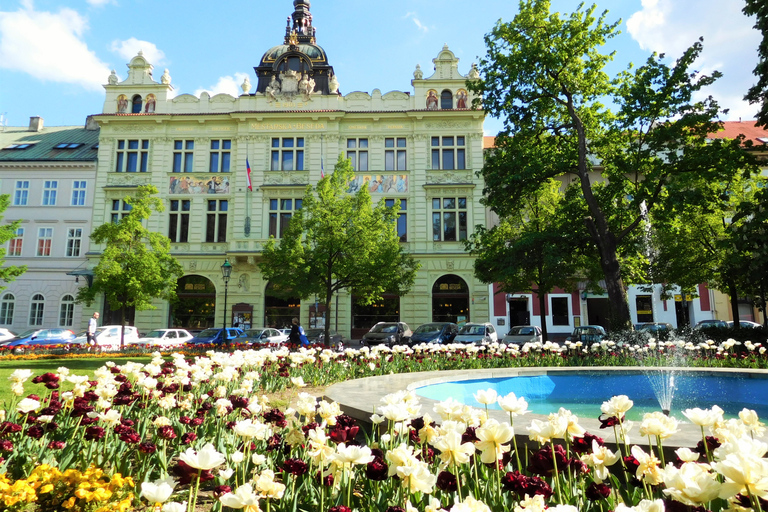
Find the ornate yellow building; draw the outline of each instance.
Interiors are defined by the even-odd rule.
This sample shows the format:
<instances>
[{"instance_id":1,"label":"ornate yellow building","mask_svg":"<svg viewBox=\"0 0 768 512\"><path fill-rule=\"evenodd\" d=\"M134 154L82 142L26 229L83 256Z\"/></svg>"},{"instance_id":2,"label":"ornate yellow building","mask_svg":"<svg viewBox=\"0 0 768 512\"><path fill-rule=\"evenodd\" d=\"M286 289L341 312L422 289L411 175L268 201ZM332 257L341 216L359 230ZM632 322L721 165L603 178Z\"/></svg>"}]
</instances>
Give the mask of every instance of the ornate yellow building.
<instances>
[{"instance_id":1,"label":"ornate yellow building","mask_svg":"<svg viewBox=\"0 0 768 512\"><path fill-rule=\"evenodd\" d=\"M432 74L415 67L410 92L351 92L342 96L343 76L337 76L317 41L308 2L296 1L281 44L269 49L255 68L256 88L246 79L240 96L174 94L169 69L156 82L151 64L141 53L128 63L128 77L121 81L113 71L107 86L103 113L94 117L101 127L93 224L100 225L126 213L122 198L142 184L155 184L167 209L149 219L149 227L171 237L172 251L186 271L179 283L179 304L158 303L155 311L137 312L133 323L143 329L173 325L195 328L235 323L283 327L292 316L299 316L304 326L321 325L324 319L313 300L280 300L262 276L258 266L263 245L271 235L279 238L294 211L300 206L306 185L316 183L323 173L331 172L339 154L351 158L357 174L350 191L367 186L374 199L401 204L400 232L403 245L422 263L414 288L404 297L389 297L375 306L360 308L349 294L342 294L332 318L327 319L342 335L357 338L378 320L402 320L414 326L434 320L489 321L489 287L473 278L472 259L462 246L476 224L485 224L485 210L481 203L483 184L475 174L483 164L483 111L472 109L466 81L478 76L473 65L464 76L459 71L459 61L446 45L436 56ZM224 312L224 284L220 268L227 258L234 267L227 289L227 308ZM101 248L92 245L89 258L95 266Z\"/></svg>"}]
</instances>

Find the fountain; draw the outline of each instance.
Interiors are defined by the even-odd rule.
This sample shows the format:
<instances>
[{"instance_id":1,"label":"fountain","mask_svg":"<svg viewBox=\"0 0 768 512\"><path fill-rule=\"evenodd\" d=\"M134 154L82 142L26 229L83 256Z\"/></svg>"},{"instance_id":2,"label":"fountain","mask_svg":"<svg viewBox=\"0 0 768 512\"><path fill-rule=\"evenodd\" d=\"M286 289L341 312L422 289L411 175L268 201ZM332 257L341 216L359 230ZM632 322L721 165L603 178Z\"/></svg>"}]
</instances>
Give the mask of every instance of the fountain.
<instances>
[{"instance_id":1,"label":"fountain","mask_svg":"<svg viewBox=\"0 0 768 512\"><path fill-rule=\"evenodd\" d=\"M675 375L673 370L666 371L662 370L655 372L647 372L646 376L649 382L663 413L668 416L670 415L674 393L676 388L675 383Z\"/></svg>"}]
</instances>

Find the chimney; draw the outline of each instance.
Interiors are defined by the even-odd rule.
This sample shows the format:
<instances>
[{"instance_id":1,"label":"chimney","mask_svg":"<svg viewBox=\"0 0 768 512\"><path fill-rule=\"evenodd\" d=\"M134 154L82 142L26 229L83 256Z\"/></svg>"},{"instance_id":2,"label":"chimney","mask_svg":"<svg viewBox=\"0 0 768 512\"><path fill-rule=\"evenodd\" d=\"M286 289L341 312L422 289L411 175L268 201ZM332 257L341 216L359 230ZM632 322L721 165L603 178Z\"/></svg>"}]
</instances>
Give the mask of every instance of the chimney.
<instances>
[{"instance_id":1,"label":"chimney","mask_svg":"<svg viewBox=\"0 0 768 512\"><path fill-rule=\"evenodd\" d=\"M35 132L39 132L43 130L44 121L42 117L38 116L30 117L29 131Z\"/></svg>"}]
</instances>

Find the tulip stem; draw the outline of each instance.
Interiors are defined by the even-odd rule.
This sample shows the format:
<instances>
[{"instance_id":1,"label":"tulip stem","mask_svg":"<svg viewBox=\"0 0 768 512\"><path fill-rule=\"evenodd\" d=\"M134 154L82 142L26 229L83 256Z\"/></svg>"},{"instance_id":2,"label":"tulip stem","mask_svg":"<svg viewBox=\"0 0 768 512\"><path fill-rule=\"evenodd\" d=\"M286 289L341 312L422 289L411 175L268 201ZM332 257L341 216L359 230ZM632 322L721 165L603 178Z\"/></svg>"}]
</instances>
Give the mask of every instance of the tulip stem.
<instances>
[{"instance_id":1,"label":"tulip stem","mask_svg":"<svg viewBox=\"0 0 768 512\"><path fill-rule=\"evenodd\" d=\"M553 467L553 485L557 493L559 503L562 503L561 489L558 481L559 477L555 449L555 445L554 441L550 441L552 457Z\"/></svg>"}]
</instances>

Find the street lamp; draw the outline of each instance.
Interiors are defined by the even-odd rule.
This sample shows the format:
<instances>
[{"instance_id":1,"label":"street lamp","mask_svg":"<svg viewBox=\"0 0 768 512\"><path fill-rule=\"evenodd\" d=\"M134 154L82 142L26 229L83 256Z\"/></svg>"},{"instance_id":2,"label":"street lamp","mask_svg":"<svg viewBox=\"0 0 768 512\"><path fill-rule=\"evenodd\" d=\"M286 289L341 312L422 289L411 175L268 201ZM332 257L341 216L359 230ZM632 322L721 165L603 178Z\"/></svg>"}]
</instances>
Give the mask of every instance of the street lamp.
<instances>
[{"instance_id":1,"label":"street lamp","mask_svg":"<svg viewBox=\"0 0 768 512\"><path fill-rule=\"evenodd\" d=\"M221 266L221 270L223 279L225 286L224 309L223 327L226 329L227 303L228 287L228 283L230 279L232 270L232 266L226 258L225 261Z\"/></svg>"}]
</instances>

